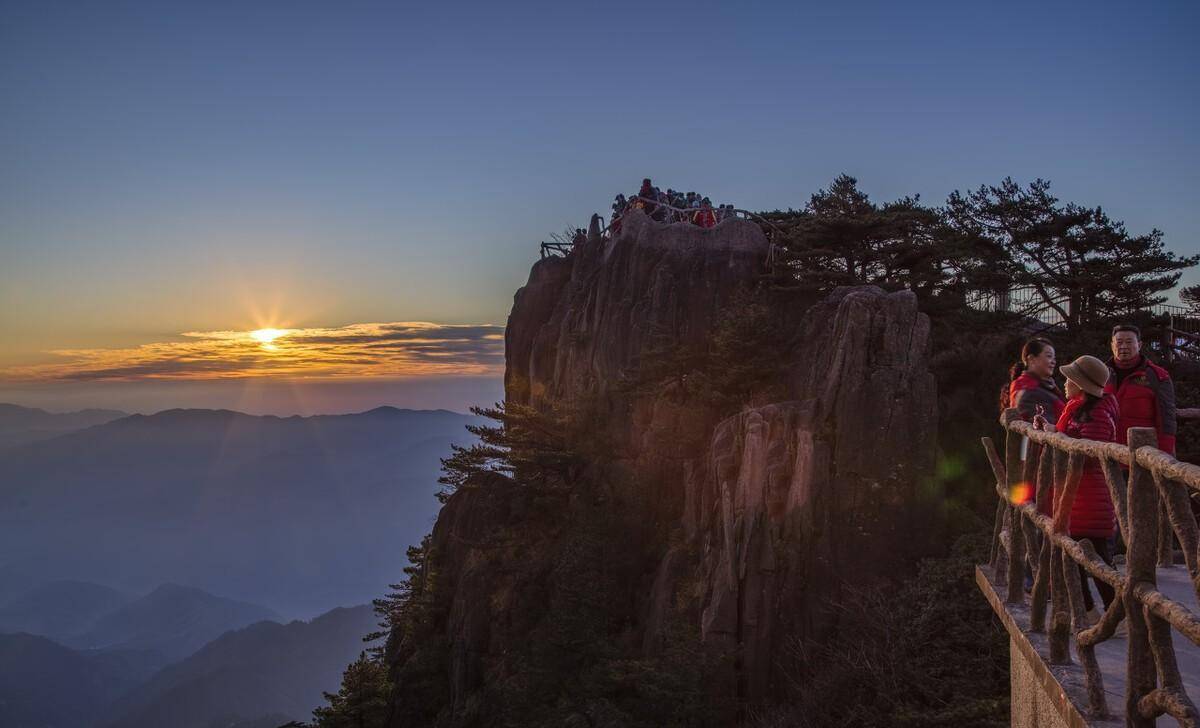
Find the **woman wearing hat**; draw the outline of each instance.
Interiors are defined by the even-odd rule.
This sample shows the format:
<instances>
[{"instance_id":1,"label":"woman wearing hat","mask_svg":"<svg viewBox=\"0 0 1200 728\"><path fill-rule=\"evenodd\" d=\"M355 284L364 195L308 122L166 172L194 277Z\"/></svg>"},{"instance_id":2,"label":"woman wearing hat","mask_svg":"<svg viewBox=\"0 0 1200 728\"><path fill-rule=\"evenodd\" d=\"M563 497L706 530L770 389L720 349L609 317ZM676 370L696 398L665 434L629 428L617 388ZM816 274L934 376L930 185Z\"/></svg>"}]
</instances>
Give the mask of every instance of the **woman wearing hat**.
<instances>
[{"instance_id":1,"label":"woman wearing hat","mask_svg":"<svg viewBox=\"0 0 1200 728\"><path fill-rule=\"evenodd\" d=\"M1119 406L1113 394L1103 391L1110 373L1106 364L1096 357L1085 355L1059 369L1066 379L1067 403L1056 425L1056 430L1072 437L1111 442L1117 441L1117 423L1119 419ZM1101 466L1096 458L1086 458L1070 513L1068 530L1071 539L1090 541L1098 554L1109 566L1113 564L1108 542L1116 533L1115 511ZM1094 622L1100 617L1087 584L1088 573L1080 566L1084 602L1090 619ZM1100 580L1093 579L1106 609L1115 597L1113 588Z\"/></svg>"}]
</instances>

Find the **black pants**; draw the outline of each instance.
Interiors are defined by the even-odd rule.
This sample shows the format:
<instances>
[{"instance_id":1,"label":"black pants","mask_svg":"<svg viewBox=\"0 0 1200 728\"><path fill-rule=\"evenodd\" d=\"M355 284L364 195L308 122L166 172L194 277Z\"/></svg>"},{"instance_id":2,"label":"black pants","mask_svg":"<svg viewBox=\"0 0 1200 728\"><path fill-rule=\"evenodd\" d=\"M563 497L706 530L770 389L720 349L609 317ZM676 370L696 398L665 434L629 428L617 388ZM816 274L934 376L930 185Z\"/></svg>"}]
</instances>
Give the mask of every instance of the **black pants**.
<instances>
[{"instance_id":1,"label":"black pants","mask_svg":"<svg viewBox=\"0 0 1200 728\"><path fill-rule=\"evenodd\" d=\"M1076 540L1081 541L1087 541L1091 543L1102 560L1110 567L1114 565L1112 556L1110 552L1108 539L1084 537ZM1090 610L1094 608L1095 604L1088 583L1089 575L1082 565L1079 565L1079 571L1085 609ZM1092 577L1105 609L1105 611L1115 598L1115 591L1112 586L1096 578Z\"/></svg>"}]
</instances>

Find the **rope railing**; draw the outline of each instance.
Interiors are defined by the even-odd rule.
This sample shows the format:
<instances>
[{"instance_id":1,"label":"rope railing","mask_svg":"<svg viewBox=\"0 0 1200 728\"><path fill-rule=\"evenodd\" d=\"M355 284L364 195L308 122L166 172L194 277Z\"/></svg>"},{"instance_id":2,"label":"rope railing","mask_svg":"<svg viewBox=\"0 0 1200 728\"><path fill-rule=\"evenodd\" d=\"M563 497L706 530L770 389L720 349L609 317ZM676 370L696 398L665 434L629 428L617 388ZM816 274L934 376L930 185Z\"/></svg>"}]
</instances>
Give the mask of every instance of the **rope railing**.
<instances>
[{"instance_id":1,"label":"rope railing","mask_svg":"<svg viewBox=\"0 0 1200 728\"><path fill-rule=\"evenodd\" d=\"M1189 491L1200 491L1200 466L1179 461L1155 447L1157 440L1153 428L1130 428L1127 445L1072 438L1060 433L1037 430L1011 408L1000 418L1005 430L1005 453L1002 461L989 437L981 438L995 477L998 500L989 562L996 580L1006 591L1005 602L1023 605L1026 562L1033 565L1034 577L1029 601L1030 631L1048 634L1051 664L1071 664L1070 642L1073 637L1084 675L1090 717L1110 717L1095 646L1114 636L1121 620L1127 621L1128 644L1125 704L1122 710L1127 726L1153 726L1156 718L1166 714L1185 726L1200 726L1200 713L1184 689L1171 639L1173 629L1200 647L1200 618L1187 606L1164 595L1157 587L1157 568L1173 566L1173 543L1178 540L1195 593L1200 600L1200 533L1190 507ZM1074 540L1068 533L1069 515L1087 458L1098 459L1116 512L1117 526L1127 546L1124 574L1104 562L1089 542ZM1087 623L1082 582L1077 566L1115 589L1116 596L1096 625ZM1039 512L1035 504L1049 501L1054 493L1050 517Z\"/></svg>"}]
</instances>

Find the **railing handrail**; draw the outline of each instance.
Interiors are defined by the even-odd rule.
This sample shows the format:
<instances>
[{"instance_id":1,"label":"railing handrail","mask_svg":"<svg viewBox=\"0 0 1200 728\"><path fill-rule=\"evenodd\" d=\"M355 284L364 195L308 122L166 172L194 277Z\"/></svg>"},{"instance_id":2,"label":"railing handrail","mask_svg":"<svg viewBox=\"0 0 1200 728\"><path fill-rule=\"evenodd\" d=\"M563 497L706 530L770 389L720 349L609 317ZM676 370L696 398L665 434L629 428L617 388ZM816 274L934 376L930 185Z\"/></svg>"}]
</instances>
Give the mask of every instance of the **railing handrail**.
<instances>
[{"instance_id":1,"label":"railing handrail","mask_svg":"<svg viewBox=\"0 0 1200 728\"><path fill-rule=\"evenodd\" d=\"M766 225L782 234L783 230L770 221L755 213L728 205L725 210L734 212L735 218L748 220ZM541 254L543 258L549 255L568 255L574 248L575 243L564 243L556 242L548 243L543 241L540 245ZM656 205L680 212L695 213L703 208L678 208L671 205L635 195L627 201L640 200L650 202ZM610 236L612 225L624 217L628 210L613 218L598 231L599 236ZM767 264L774 260L776 245L772 241L768 250ZM721 209L709 206L711 211L715 214ZM716 220L716 226L730 218L726 217L725 220ZM685 221L662 222L666 224L672 224Z\"/></svg>"},{"instance_id":2,"label":"railing handrail","mask_svg":"<svg viewBox=\"0 0 1200 728\"><path fill-rule=\"evenodd\" d=\"M1005 431L1005 458L1002 462L989 437L982 440L996 479L998 502L990 560L998 581L1007 586L1006 602L1025 603L1024 575L1027 558L1036 565L1030 604L1031 631L1046 632L1046 596L1051 602L1050 663L1070 664L1069 640L1073 634L1083 670L1088 697L1087 711L1097 718L1109 713L1094 646L1112 637L1123 618L1129 623L1124 717L1129 726L1150 726L1158 715L1170 715L1184 725L1200 725L1200 713L1184 690L1171 639L1172 628L1200 647L1200 618L1186 605L1164 595L1157 587L1156 568L1173 564L1172 539L1178 538L1198 600L1200 595L1200 532L1190 509L1189 490L1200 492L1200 466L1183 462L1158 449L1152 428L1130 428L1126 446L1036 429L1011 408L1000 418ZM1117 525L1127 544L1125 574L1103 562L1089 543L1071 538L1068 527L1069 513L1088 458L1098 460L1116 513ZM1096 625L1086 623L1081 580L1075 564L1119 592ZM1054 496L1051 517L1039 512L1038 504L1047 501L1053 488ZM1036 484L1035 498L1013 498L1014 492L1026 492L1030 484Z\"/></svg>"},{"instance_id":3,"label":"railing handrail","mask_svg":"<svg viewBox=\"0 0 1200 728\"><path fill-rule=\"evenodd\" d=\"M744 218L768 225L778 232L783 233L783 229L770 221L755 213L740 208L736 208L731 205L726 205L725 209L731 211ZM678 212L693 214L705 208L681 208L650 198L635 195L627 199L627 203L638 200L646 202ZM710 202L709 210L715 213L719 211L721 207L713 207ZM624 213L613 219L620 219ZM611 223L604 228L606 232Z\"/></svg>"}]
</instances>

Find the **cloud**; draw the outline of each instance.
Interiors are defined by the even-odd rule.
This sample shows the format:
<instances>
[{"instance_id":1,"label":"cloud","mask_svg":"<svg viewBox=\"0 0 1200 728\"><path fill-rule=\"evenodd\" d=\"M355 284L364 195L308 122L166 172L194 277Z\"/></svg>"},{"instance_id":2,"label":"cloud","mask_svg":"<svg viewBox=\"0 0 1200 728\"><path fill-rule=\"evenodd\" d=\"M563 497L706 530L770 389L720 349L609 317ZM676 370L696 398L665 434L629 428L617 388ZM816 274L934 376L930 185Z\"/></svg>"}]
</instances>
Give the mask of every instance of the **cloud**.
<instances>
[{"instance_id":1,"label":"cloud","mask_svg":"<svg viewBox=\"0 0 1200 728\"><path fill-rule=\"evenodd\" d=\"M270 342L258 341L247 331L186 332L178 341L148 343L133 348L113 349L69 349L52 351L55 361L0 370L0 378L12 381L125 381L148 380L211 380L259 377L302 379L332 379L437 375L494 375L503 371L503 327L495 325L443 325L424 322L359 323L333 328L286 329Z\"/></svg>"}]
</instances>

